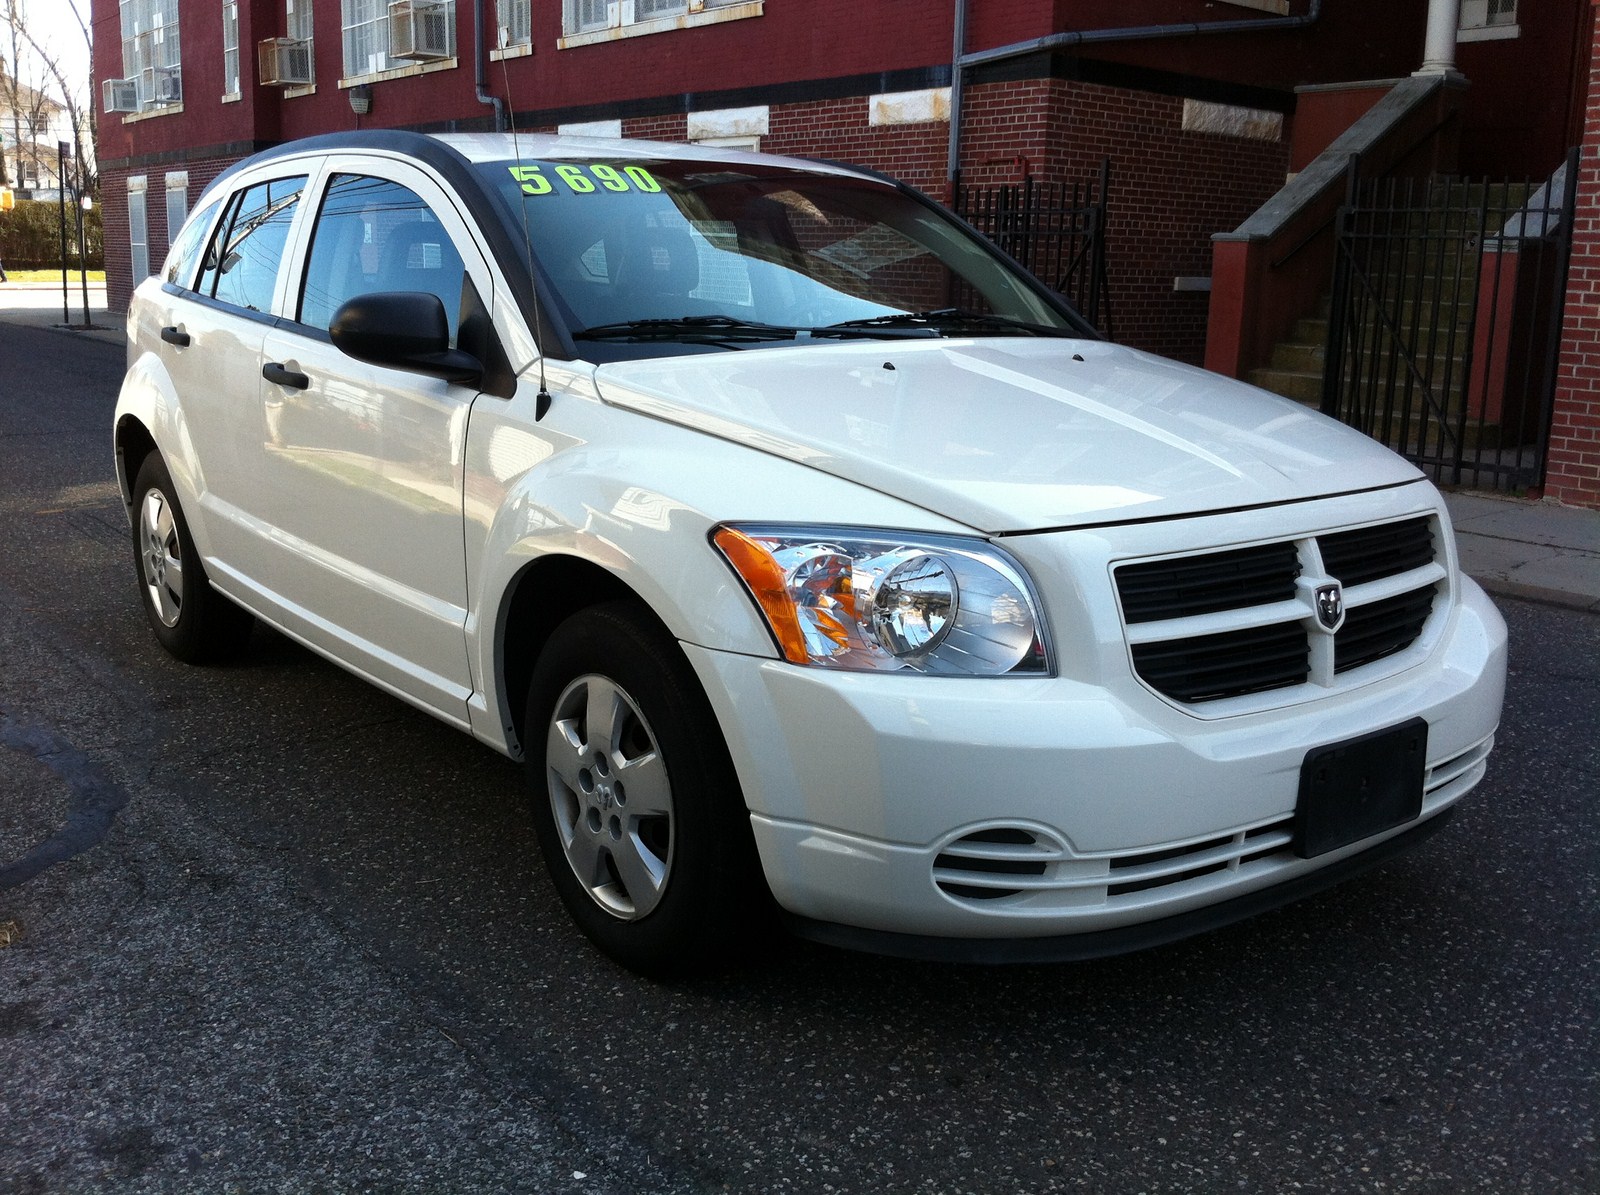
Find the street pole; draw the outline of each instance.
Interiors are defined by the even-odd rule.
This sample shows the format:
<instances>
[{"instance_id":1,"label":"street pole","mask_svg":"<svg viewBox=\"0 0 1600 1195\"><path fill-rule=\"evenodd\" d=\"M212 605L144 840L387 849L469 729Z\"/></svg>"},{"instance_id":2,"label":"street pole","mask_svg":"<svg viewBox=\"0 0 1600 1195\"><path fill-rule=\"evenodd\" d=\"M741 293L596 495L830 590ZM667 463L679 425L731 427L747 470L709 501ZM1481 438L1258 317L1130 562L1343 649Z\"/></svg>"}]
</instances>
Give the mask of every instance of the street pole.
<instances>
[{"instance_id":1,"label":"street pole","mask_svg":"<svg viewBox=\"0 0 1600 1195\"><path fill-rule=\"evenodd\" d=\"M87 289L87 264L85 218L85 204L90 201L83 189L83 165L79 158L76 171L77 177L75 209L77 217L78 244L80 256L80 278L83 313L83 329L92 327Z\"/></svg>"},{"instance_id":2,"label":"street pole","mask_svg":"<svg viewBox=\"0 0 1600 1195\"><path fill-rule=\"evenodd\" d=\"M67 257L68 253L67 230L65 219L65 195L66 191L65 162L69 147L65 141L58 141L58 162L57 179L58 199L60 214L60 243L63 311L63 326L70 325L69 290Z\"/></svg>"}]
</instances>

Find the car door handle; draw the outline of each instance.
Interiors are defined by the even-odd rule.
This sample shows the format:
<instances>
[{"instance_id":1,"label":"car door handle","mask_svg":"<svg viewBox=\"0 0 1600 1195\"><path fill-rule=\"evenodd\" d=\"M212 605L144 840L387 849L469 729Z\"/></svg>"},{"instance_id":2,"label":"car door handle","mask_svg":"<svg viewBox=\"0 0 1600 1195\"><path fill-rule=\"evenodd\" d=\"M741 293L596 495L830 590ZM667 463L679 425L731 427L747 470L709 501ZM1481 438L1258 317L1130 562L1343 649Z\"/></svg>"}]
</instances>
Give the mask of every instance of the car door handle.
<instances>
[{"instance_id":1,"label":"car door handle","mask_svg":"<svg viewBox=\"0 0 1600 1195\"><path fill-rule=\"evenodd\" d=\"M310 385L308 376L304 373L287 369L281 363L266 363L262 369L262 376L267 380L275 384L302 390L306 389Z\"/></svg>"},{"instance_id":2,"label":"car door handle","mask_svg":"<svg viewBox=\"0 0 1600 1195\"><path fill-rule=\"evenodd\" d=\"M180 347L188 347L192 341L190 335L174 326L168 326L161 329L161 339L170 344Z\"/></svg>"}]
</instances>

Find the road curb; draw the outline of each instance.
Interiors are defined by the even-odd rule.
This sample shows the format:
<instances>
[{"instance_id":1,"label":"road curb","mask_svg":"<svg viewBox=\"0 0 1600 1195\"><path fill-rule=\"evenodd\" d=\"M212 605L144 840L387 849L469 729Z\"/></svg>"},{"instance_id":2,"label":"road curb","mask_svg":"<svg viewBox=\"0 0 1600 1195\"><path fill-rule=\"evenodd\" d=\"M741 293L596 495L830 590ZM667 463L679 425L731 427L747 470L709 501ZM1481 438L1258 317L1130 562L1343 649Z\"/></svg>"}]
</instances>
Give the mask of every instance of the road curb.
<instances>
[{"instance_id":1,"label":"road curb","mask_svg":"<svg viewBox=\"0 0 1600 1195\"><path fill-rule=\"evenodd\" d=\"M1600 598L1547 587L1527 584L1490 576L1472 575L1474 580L1487 592L1492 595L1590 613L1600 613Z\"/></svg>"}]
</instances>

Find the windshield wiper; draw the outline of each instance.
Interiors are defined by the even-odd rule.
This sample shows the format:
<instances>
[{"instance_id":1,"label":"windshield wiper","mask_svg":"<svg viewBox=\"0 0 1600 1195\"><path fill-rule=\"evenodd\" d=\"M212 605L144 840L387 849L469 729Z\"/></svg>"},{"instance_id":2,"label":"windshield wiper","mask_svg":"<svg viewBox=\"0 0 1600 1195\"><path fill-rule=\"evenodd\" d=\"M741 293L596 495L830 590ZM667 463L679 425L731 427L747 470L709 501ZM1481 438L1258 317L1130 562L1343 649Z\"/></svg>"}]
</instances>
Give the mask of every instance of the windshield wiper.
<instances>
[{"instance_id":1,"label":"windshield wiper","mask_svg":"<svg viewBox=\"0 0 1600 1195\"><path fill-rule=\"evenodd\" d=\"M734 341L794 340L798 331L794 328L742 320L722 315L648 318L598 325L573 333L575 339L598 340L608 339L665 340L689 338Z\"/></svg>"},{"instance_id":2,"label":"windshield wiper","mask_svg":"<svg viewBox=\"0 0 1600 1195\"><path fill-rule=\"evenodd\" d=\"M919 312L902 312L861 319L843 321L809 330L812 337L882 336L889 337L943 335L953 331L965 331L982 333L1069 337L1074 335L1072 330L1036 324L996 314L975 312L953 307Z\"/></svg>"}]
</instances>

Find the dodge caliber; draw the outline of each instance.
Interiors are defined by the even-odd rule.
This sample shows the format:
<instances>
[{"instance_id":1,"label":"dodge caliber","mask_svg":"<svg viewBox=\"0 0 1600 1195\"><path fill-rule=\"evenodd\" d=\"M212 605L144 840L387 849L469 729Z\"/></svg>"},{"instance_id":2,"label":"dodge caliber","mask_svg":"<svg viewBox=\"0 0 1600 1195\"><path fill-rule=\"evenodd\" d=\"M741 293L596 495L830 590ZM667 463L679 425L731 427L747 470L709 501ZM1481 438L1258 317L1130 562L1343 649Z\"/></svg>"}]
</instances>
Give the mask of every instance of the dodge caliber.
<instances>
[{"instance_id":1,"label":"dodge caliber","mask_svg":"<svg viewBox=\"0 0 1600 1195\"><path fill-rule=\"evenodd\" d=\"M651 975L696 969L735 954L775 922L809 938L886 953L973 961L1076 959L1151 945L1226 923L1327 886L1427 836L1483 776L1503 700L1506 630L1493 605L1460 571L1445 506L1415 467L1349 428L1249 386L1104 341L1062 300L938 205L887 178L843 166L649 142L372 131L294 142L247 159L213 182L129 309L129 368L115 413L115 452L144 610L157 641L196 664L239 649L256 619L525 765L537 835L554 887L579 928L614 960Z\"/></svg>"}]
</instances>

